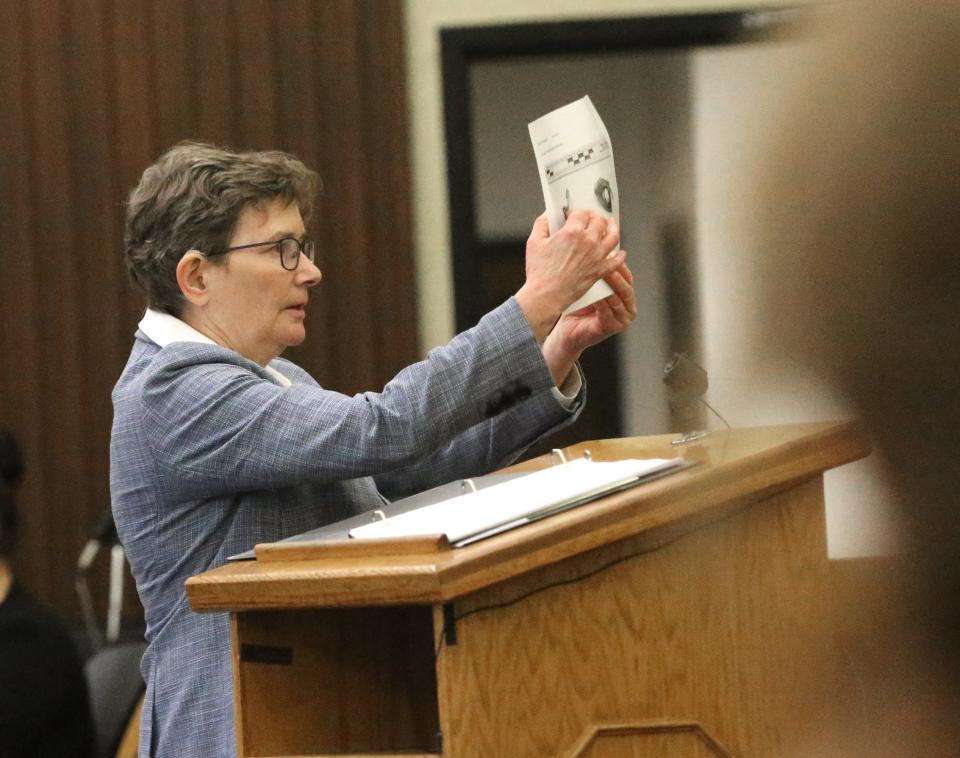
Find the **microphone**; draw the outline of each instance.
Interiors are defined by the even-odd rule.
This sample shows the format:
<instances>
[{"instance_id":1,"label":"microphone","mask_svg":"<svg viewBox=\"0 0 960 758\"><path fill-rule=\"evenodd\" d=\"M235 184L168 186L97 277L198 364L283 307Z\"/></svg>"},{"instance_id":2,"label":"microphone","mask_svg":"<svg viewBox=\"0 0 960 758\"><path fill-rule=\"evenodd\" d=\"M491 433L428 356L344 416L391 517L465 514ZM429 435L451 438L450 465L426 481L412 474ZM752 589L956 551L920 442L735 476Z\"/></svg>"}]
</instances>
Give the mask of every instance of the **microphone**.
<instances>
[{"instance_id":1,"label":"microphone","mask_svg":"<svg viewBox=\"0 0 960 758\"><path fill-rule=\"evenodd\" d=\"M708 379L705 369L682 353L676 353L663 369L663 381L670 390L672 396L684 400L699 400L705 393L708 388Z\"/></svg>"},{"instance_id":2,"label":"microphone","mask_svg":"<svg viewBox=\"0 0 960 758\"><path fill-rule=\"evenodd\" d=\"M663 369L663 382L669 389L669 402L672 410L679 416L692 419L691 409L698 403L702 404L721 420L729 431L730 426L724 417L703 398L709 386L707 372L703 367L683 353L676 353ZM680 438L671 442L673 446L682 445L705 437L710 433L705 429L692 429L688 427L680 430L684 433Z\"/></svg>"}]
</instances>

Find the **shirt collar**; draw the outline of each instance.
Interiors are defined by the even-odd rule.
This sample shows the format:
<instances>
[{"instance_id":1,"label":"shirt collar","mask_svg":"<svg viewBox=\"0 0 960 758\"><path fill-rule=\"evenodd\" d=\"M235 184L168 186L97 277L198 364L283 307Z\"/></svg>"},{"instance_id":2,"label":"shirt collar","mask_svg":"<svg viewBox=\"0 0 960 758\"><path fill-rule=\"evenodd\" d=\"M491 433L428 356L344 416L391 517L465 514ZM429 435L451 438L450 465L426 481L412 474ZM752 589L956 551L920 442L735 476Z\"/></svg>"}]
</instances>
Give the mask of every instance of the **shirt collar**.
<instances>
[{"instance_id":1,"label":"shirt collar","mask_svg":"<svg viewBox=\"0 0 960 758\"><path fill-rule=\"evenodd\" d=\"M139 329L152 341L162 348L173 342L190 342L216 345L217 343L185 322L167 313L148 308L138 325ZM287 387L292 385L288 378L271 366L262 367L282 386Z\"/></svg>"}]
</instances>

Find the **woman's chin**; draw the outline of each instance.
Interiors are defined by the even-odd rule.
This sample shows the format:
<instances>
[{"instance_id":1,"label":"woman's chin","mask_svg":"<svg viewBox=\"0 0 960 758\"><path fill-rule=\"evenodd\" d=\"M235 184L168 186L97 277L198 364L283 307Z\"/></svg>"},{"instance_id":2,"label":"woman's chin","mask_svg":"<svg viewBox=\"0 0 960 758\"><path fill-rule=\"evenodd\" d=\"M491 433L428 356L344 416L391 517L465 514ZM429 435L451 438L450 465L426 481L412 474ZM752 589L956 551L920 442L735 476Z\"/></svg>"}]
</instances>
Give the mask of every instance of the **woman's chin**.
<instances>
[{"instance_id":1,"label":"woman's chin","mask_svg":"<svg viewBox=\"0 0 960 758\"><path fill-rule=\"evenodd\" d=\"M294 347L298 346L304 342L306 337L306 330L302 324L297 327L290 328L285 335L283 343L286 347Z\"/></svg>"}]
</instances>

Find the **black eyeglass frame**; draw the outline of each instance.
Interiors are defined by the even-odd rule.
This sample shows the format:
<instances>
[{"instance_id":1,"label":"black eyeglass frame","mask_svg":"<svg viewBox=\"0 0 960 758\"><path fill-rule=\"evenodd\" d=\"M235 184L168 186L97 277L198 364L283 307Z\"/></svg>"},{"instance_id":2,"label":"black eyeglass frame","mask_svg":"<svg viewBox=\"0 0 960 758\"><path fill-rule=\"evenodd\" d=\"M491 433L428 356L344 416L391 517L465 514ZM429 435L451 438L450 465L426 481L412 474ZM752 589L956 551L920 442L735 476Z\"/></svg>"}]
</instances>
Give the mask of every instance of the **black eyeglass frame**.
<instances>
[{"instance_id":1,"label":"black eyeglass frame","mask_svg":"<svg viewBox=\"0 0 960 758\"><path fill-rule=\"evenodd\" d=\"M260 247L275 246L280 254L281 267L289 271L295 271L299 264L300 255L305 255L312 263L315 259L315 253L316 245L314 240L308 239L300 240L294 237L285 237L281 239L229 247L213 253L205 254L208 258L224 255L233 251ZM286 265L283 250L283 244L289 240L297 245L297 256L292 266Z\"/></svg>"}]
</instances>

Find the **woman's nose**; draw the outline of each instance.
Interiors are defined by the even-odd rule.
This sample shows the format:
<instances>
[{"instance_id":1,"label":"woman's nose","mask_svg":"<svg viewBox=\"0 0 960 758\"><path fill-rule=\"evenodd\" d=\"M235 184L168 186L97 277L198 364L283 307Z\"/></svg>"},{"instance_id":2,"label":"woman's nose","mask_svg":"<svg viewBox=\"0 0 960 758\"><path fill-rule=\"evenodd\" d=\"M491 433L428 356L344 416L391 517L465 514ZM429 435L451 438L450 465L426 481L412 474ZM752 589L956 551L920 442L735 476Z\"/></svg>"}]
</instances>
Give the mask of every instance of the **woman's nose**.
<instances>
[{"instance_id":1,"label":"woman's nose","mask_svg":"<svg viewBox=\"0 0 960 758\"><path fill-rule=\"evenodd\" d=\"M310 260L306 255L301 255L297 273L298 277L305 286L313 286L320 282L322 278L322 272L314 261Z\"/></svg>"}]
</instances>

